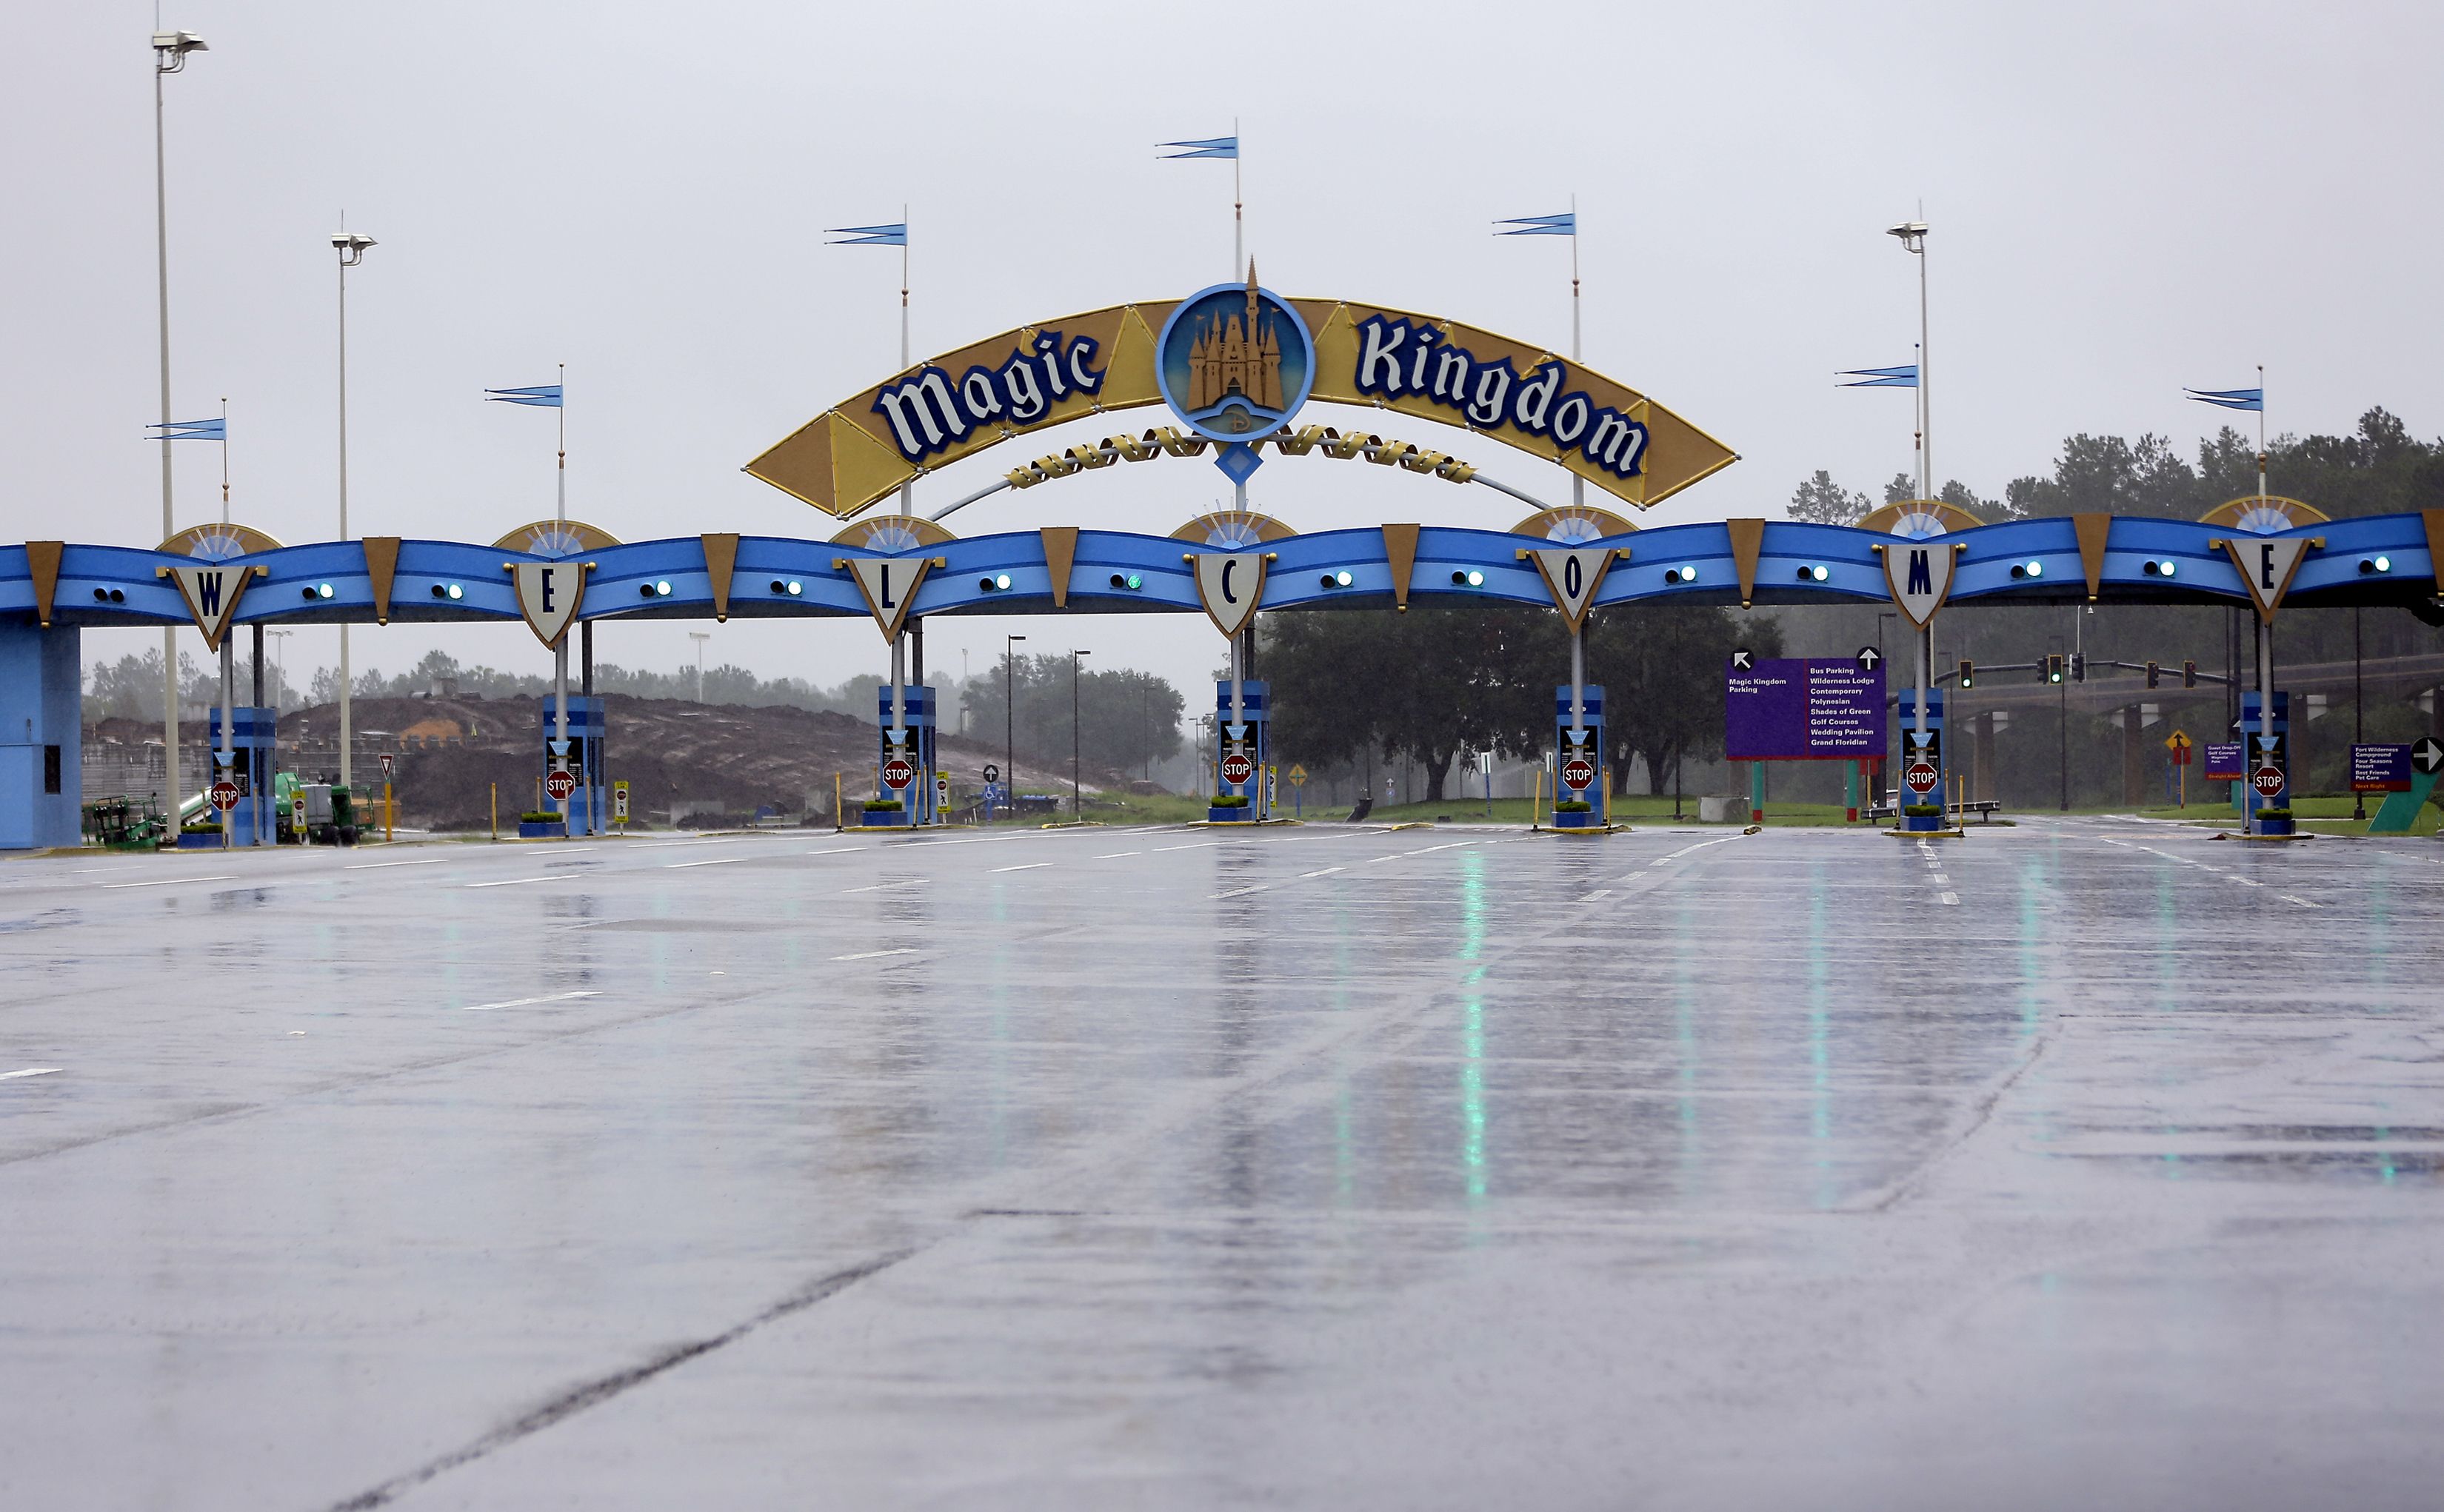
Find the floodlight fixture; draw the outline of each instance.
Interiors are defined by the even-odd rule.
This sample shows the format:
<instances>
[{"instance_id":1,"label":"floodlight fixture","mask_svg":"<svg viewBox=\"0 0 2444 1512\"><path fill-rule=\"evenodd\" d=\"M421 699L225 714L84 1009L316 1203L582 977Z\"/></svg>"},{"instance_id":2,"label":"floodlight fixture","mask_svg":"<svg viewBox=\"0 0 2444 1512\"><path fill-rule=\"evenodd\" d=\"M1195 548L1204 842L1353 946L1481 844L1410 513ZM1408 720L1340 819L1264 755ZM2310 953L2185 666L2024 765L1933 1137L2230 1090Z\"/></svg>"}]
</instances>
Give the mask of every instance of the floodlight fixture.
<instances>
[{"instance_id":1,"label":"floodlight fixture","mask_svg":"<svg viewBox=\"0 0 2444 1512\"><path fill-rule=\"evenodd\" d=\"M1887 233L1900 240L1905 249L1911 253L1922 255L1925 249L1925 239L1929 230L1928 224L1921 221L1912 221L1896 225L1888 229Z\"/></svg>"},{"instance_id":2,"label":"floodlight fixture","mask_svg":"<svg viewBox=\"0 0 2444 1512\"><path fill-rule=\"evenodd\" d=\"M153 33L151 45L157 53L157 72L164 74L182 72L188 53L211 49L205 40L197 34L180 30Z\"/></svg>"}]
</instances>

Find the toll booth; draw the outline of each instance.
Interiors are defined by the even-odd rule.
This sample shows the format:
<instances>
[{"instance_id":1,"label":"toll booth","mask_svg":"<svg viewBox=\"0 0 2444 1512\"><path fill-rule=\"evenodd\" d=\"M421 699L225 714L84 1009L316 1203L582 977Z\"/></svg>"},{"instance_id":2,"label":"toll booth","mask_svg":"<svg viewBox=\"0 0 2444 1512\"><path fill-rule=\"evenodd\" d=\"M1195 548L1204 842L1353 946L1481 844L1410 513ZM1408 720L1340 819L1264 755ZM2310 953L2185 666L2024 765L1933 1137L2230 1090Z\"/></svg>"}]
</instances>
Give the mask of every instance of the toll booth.
<instances>
[{"instance_id":1,"label":"toll booth","mask_svg":"<svg viewBox=\"0 0 2444 1512\"><path fill-rule=\"evenodd\" d=\"M1217 681L1214 757L1217 797L1240 796L1248 801L1243 808L1232 804L1232 821L1253 821L1270 818L1270 784L1265 780L1270 760L1268 734L1268 682L1250 679L1241 681L1241 723L1233 726L1231 686L1228 680ZM1209 810L1210 814L1222 812L1218 805Z\"/></svg>"},{"instance_id":2,"label":"toll booth","mask_svg":"<svg viewBox=\"0 0 2444 1512\"><path fill-rule=\"evenodd\" d=\"M231 710L231 765L222 766L222 709L215 704L210 710L207 731L214 782L225 776L239 788L237 806L219 816L231 847L276 844L279 823L274 783L278 715L275 708L242 705Z\"/></svg>"},{"instance_id":3,"label":"toll booth","mask_svg":"<svg viewBox=\"0 0 2444 1512\"><path fill-rule=\"evenodd\" d=\"M876 797L901 800L910 826L941 822L934 776L936 771L936 691L931 687L908 686L905 691L904 720L907 738L904 748L895 748L892 742L892 689L886 685L878 687L878 764ZM894 777L905 774L905 786L892 785ZM895 766L893 757L904 757L905 766Z\"/></svg>"},{"instance_id":4,"label":"toll booth","mask_svg":"<svg viewBox=\"0 0 2444 1512\"><path fill-rule=\"evenodd\" d=\"M82 821L81 747L82 743L80 638L77 629L63 626L42 629L28 623L0 624L0 850L76 846L80 843Z\"/></svg>"},{"instance_id":5,"label":"toll booth","mask_svg":"<svg viewBox=\"0 0 2444 1512\"><path fill-rule=\"evenodd\" d=\"M1565 683L1556 688L1553 785L1547 801L1550 824L1561 829L1602 825L1605 803L1604 774L1604 689L1600 685L1582 685L1579 739L1573 742L1572 689ZM1567 801L1586 802L1590 806L1586 812L1563 812L1558 805Z\"/></svg>"},{"instance_id":6,"label":"toll booth","mask_svg":"<svg viewBox=\"0 0 2444 1512\"><path fill-rule=\"evenodd\" d=\"M1898 802L1902 805L1932 804L1946 806L1942 820L1948 824L1951 797L1950 771L1944 749L1945 696L1940 689L1929 689L1927 727L1922 742L1916 728L1916 694L1914 687L1898 690L1896 741L1899 748ZM1922 791L1912 781L1913 768L1922 771L1931 767L1935 775L1932 786Z\"/></svg>"},{"instance_id":7,"label":"toll booth","mask_svg":"<svg viewBox=\"0 0 2444 1512\"><path fill-rule=\"evenodd\" d=\"M567 767L579 779L567 803L567 834L573 836L607 833L610 810L604 755L605 702L601 696L570 695L567 701L569 741ZM552 746L556 738L555 698L547 693L540 698L540 774L547 778L554 765ZM546 795L543 807L555 807Z\"/></svg>"},{"instance_id":8,"label":"toll booth","mask_svg":"<svg viewBox=\"0 0 2444 1512\"><path fill-rule=\"evenodd\" d=\"M2244 828L2250 828L2255 808L2288 806L2288 692L2278 690L2274 695L2273 746L2271 751L2265 749L2259 726L2260 693L2252 689L2242 692L2240 723L2233 729L2233 738L2242 743L2244 780L2231 784L2234 808ZM2254 780L2258 769L2270 765L2282 778L2282 784L2270 795L2257 788Z\"/></svg>"}]
</instances>

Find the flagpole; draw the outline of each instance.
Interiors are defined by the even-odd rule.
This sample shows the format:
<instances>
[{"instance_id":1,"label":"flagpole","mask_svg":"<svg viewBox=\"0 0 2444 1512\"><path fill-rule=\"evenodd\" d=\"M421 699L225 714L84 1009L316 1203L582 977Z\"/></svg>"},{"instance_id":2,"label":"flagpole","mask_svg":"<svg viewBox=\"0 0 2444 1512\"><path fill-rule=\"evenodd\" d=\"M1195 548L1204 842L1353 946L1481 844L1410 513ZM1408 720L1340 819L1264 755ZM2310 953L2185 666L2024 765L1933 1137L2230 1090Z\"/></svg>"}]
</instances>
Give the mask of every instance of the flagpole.
<instances>
[{"instance_id":1,"label":"flagpole","mask_svg":"<svg viewBox=\"0 0 2444 1512\"><path fill-rule=\"evenodd\" d=\"M1234 189L1234 249L1231 278L1233 282L1242 277L1245 263L1244 249L1244 204L1242 183L1240 120L1234 117L1232 156Z\"/></svg>"},{"instance_id":2,"label":"flagpole","mask_svg":"<svg viewBox=\"0 0 2444 1512\"><path fill-rule=\"evenodd\" d=\"M1576 196L1574 192L1570 197L1572 257L1572 360L1574 365L1582 362L1581 282L1579 257L1579 231L1576 219ZM1573 470L1572 474L1572 500L1574 507L1583 506L1584 480ZM1574 632L1574 658L1577 652L1576 636ZM1577 710L1574 704L1573 718L1577 719Z\"/></svg>"},{"instance_id":3,"label":"flagpole","mask_svg":"<svg viewBox=\"0 0 2444 1512\"><path fill-rule=\"evenodd\" d=\"M2274 681L2271 662L2272 649L2270 618L2260 614L2258 629L2258 652L2261 702L2260 741L2260 761L2270 764L2273 751ZM2260 379L2258 397L2260 442L2257 457L2258 497L2262 508L2268 496L2268 454L2267 451L2263 363L2256 365ZM2258 835L2266 833L2263 821L2256 821L2248 830ZM2284 795L2288 802L2288 775L2287 771ZM2253 811L2259 801L2254 796L2249 801Z\"/></svg>"},{"instance_id":4,"label":"flagpole","mask_svg":"<svg viewBox=\"0 0 2444 1512\"><path fill-rule=\"evenodd\" d=\"M566 523L565 500L565 363L558 363L561 402L555 407L558 417L557 485L555 523L563 525Z\"/></svg>"},{"instance_id":5,"label":"flagpole","mask_svg":"<svg viewBox=\"0 0 2444 1512\"><path fill-rule=\"evenodd\" d=\"M220 439L223 447L221 492L222 511L222 523L226 527L230 523L230 479L227 433L228 400L225 396L221 398L222 420Z\"/></svg>"},{"instance_id":6,"label":"flagpole","mask_svg":"<svg viewBox=\"0 0 2444 1512\"><path fill-rule=\"evenodd\" d=\"M893 694L892 710L892 742L896 753L904 754L906 742L905 646L902 632L895 632L890 641L890 671ZM903 271L901 294L901 373L905 373L913 362L910 327L910 250L907 233L908 210L903 201L900 242L903 255ZM913 515L913 477L902 482L899 491L899 512L903 520ZM908 820L914 824L914 793Z\"/></svg>"}]
</instances>

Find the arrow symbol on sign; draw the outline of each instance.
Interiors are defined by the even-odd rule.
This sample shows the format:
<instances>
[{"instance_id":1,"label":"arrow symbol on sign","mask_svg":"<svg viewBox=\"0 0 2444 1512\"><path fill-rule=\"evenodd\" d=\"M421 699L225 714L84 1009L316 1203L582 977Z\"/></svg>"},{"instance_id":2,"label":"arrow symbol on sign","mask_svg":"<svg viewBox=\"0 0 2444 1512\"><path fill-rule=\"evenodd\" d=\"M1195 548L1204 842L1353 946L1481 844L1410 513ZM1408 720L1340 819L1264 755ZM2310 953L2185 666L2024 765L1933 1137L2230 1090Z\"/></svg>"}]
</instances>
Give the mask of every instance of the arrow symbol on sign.
<instances>
[{"instance_id":1,"label":"arrow symbol on sign","mask_svg":"<svg viewBox=\"0 0 2444 1512\"><path fill-rule=\"evenodd\" d=\"M1753 653L1745 647L1734 650L1731 655L1731 666L1734 671L1747 672L1753 670Z\"/></svg>"},{"instance_id":2,"label":"arrow symbol on sign","mask_svg":"<svg viewBox=\"0 0 2444 1512\"><path fill-rule=\"evenodd\" d=\"M1873 672L1885 659L1883 654L1873 646L1861 648L1856 659L1862 671Z\"/></svg>"},{"instance_id":3,"label":"arrow symbol on sign","mask_svg":"<svg viewBox=\"0 0 2444 1512\"><path fill-rule=\"evenodd\" d=\"M2423 774L2434 774L2444 770L2444 744L2431 737L2423 739L2414 746L2410 759L2415 769Z\"/></svg>"}]
</instances>

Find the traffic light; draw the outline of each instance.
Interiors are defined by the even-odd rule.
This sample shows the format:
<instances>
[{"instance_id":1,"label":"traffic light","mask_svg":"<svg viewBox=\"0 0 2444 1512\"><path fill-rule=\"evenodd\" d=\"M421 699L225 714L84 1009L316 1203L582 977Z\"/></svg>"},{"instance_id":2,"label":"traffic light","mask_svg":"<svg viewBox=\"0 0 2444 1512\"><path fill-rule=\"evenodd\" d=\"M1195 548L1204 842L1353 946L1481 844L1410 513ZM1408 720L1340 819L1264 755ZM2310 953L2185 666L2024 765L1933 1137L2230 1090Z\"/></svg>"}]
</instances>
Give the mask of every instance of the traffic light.
<instances>
[{"instance_id":1,"label":"traffic light","mask_svg":"<svg viewBox=\"0 0 2444 1512\"><path fill-rule=\"evenodd\" d=\"M2050 684L2059 684L2064 681L2064 657L2058 654L2047 655L2046 665L2046 681Z\"/></svg>"},{"instance_id":2,"label":"traffic light","mask_svg":"<svg viewBox=\"0 0 2444 1512\"><path fill-rule=\"evenodd\" d=\"M2192 690L2196 686L2197 676L2196 664L2194 660L2185 660L2183 667L2183 687Z\"/></svg>"},{"instance_id":3,"label":"traffic light","mask_svg":"<svg viewBox=\"0 0 2444 1512\"><path fill-rule=\"evenodd\" d=\"M2070 661L2070 673L2072 682L2083 683L2085 676L2085 660L2083 653L2073 653Z\"/></svg>"},{"instance_id":4,"label":"traffic light","mask_svg":"<svg viewBox=\"0 0 2444 1512\"><path fill-rule=\"evenodd\" d=\"M1965 690L1973 687L1973 661L1969 658L1962 658L1958 665L1958 687Z\"/></svg>"},{"instance_id":5,"label":"traffic light","mask_svg":"<svg viewBox=\"0 0 2444 1512\"><path fill-rule=\"evenodd\" d=\"M2151 658L2145 665L2145 686L2152 691L2159 686L2159 664Z\"/></svg>"}]
</instances>

